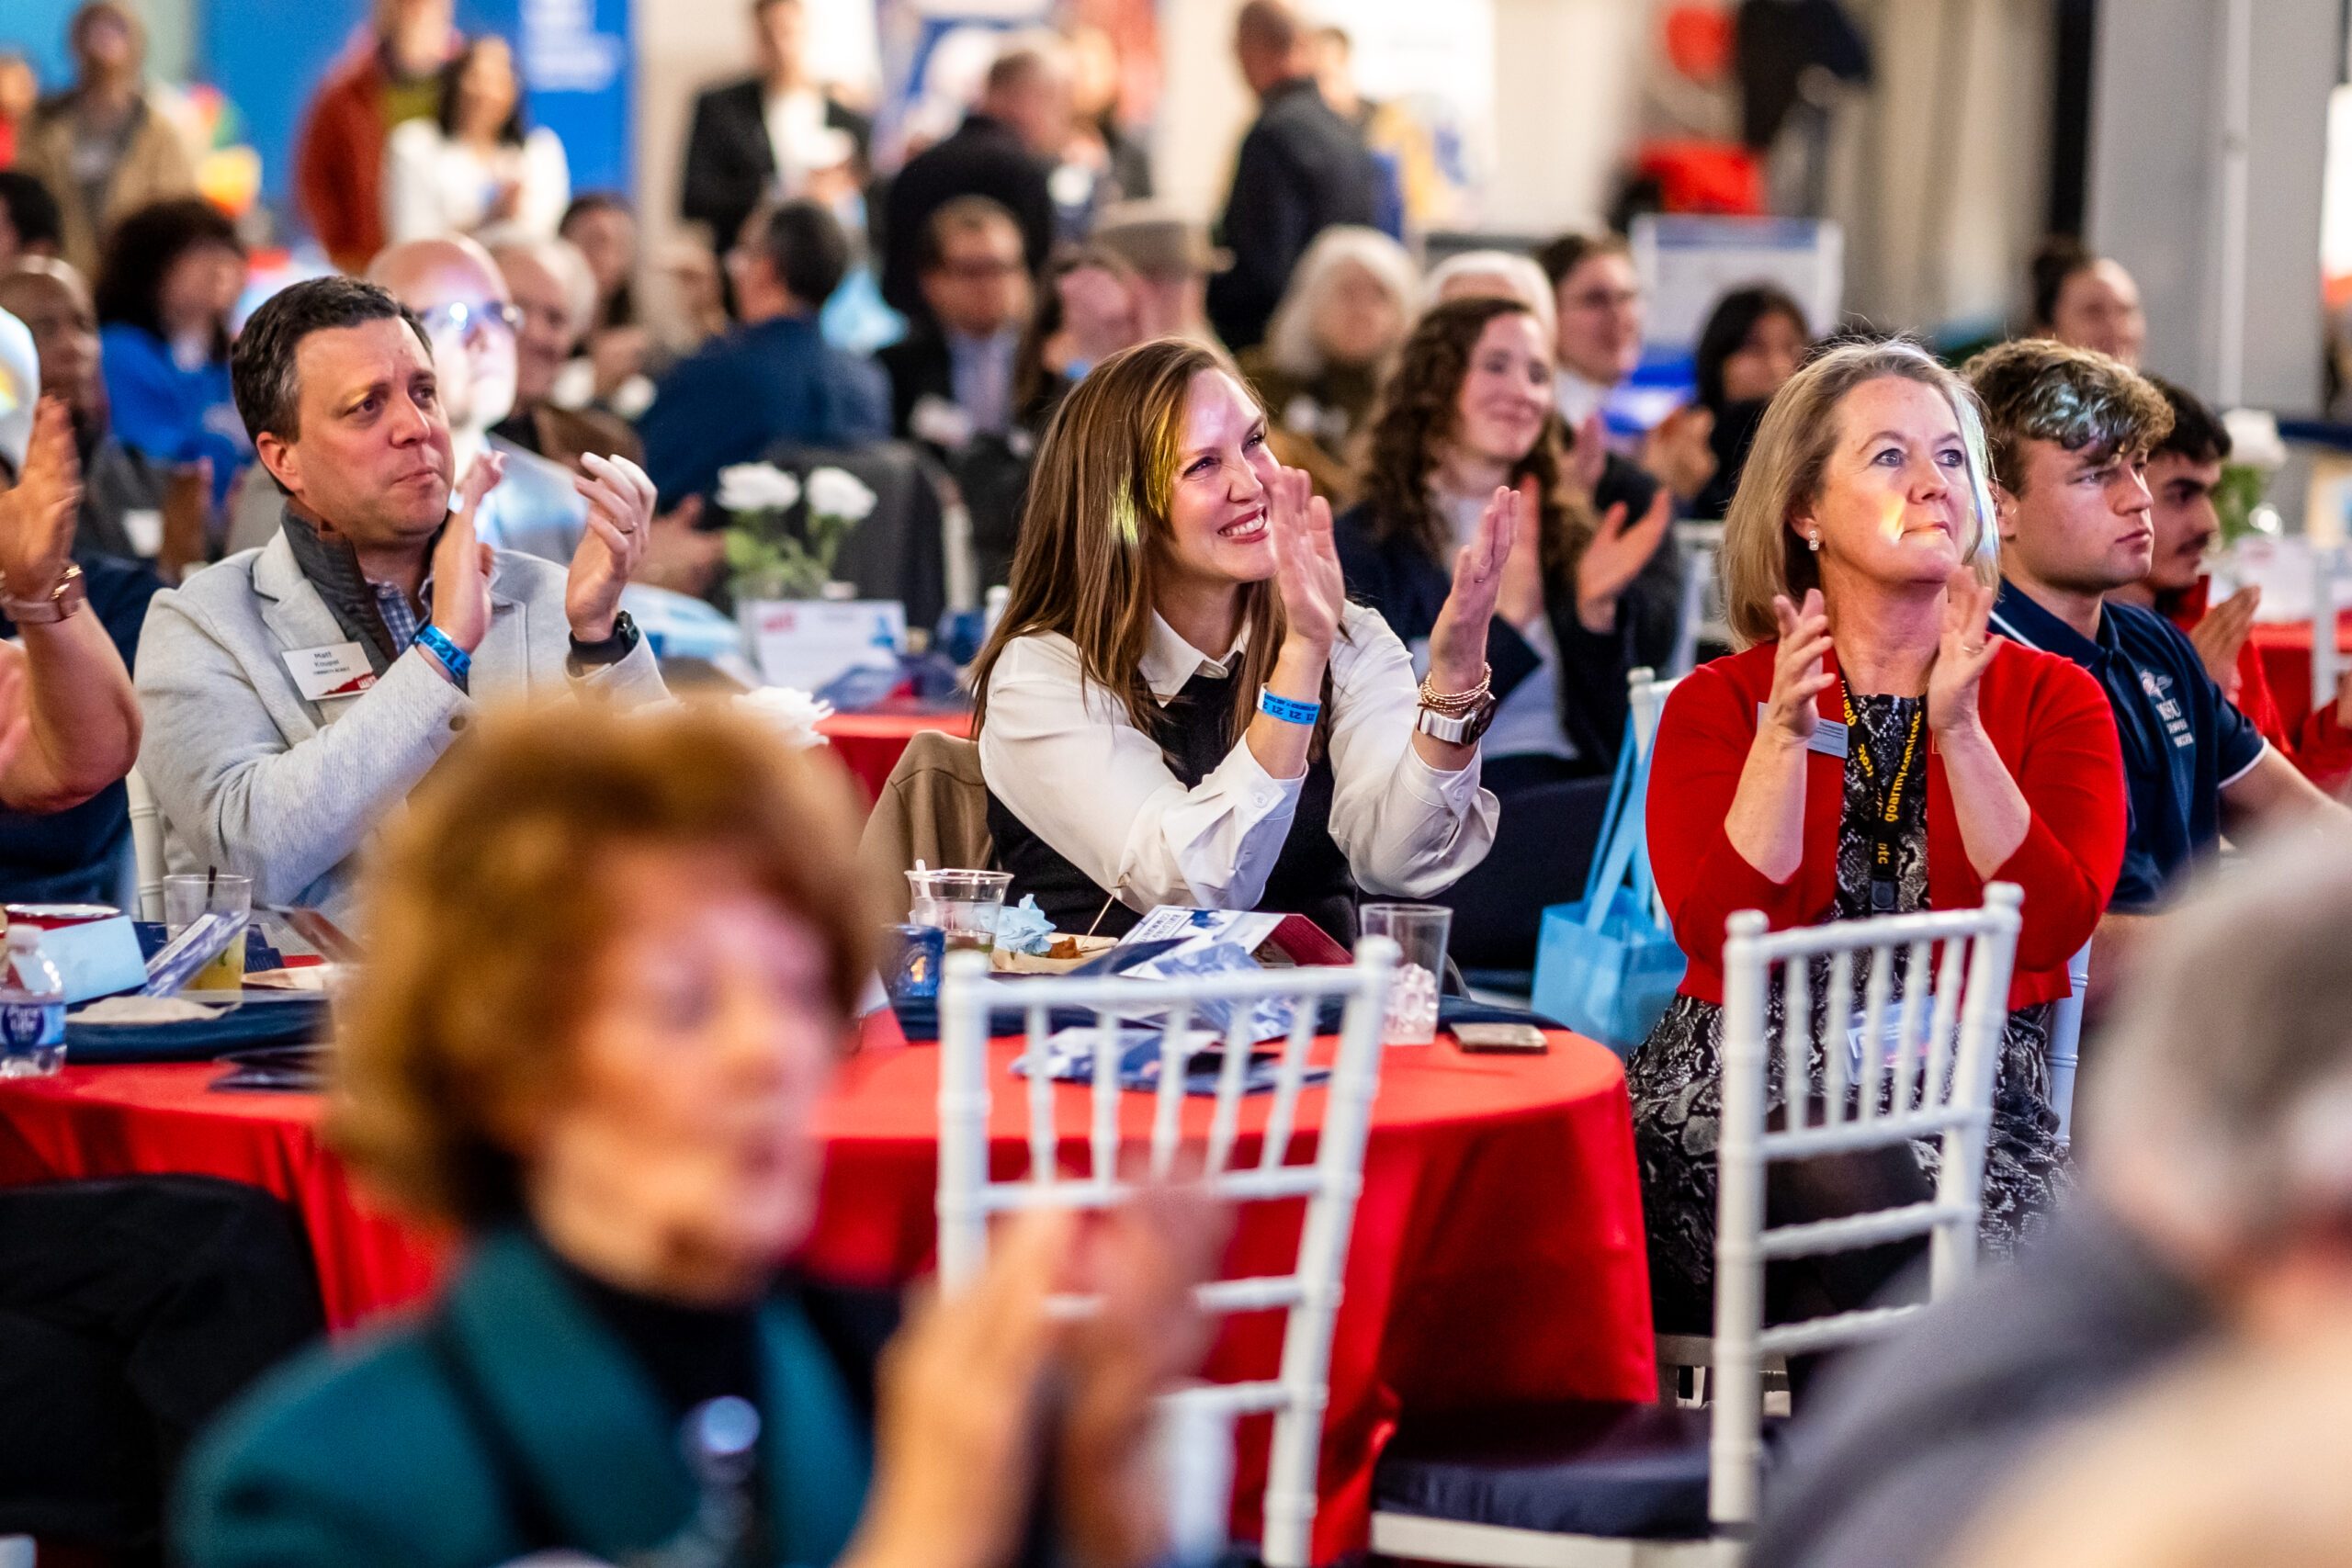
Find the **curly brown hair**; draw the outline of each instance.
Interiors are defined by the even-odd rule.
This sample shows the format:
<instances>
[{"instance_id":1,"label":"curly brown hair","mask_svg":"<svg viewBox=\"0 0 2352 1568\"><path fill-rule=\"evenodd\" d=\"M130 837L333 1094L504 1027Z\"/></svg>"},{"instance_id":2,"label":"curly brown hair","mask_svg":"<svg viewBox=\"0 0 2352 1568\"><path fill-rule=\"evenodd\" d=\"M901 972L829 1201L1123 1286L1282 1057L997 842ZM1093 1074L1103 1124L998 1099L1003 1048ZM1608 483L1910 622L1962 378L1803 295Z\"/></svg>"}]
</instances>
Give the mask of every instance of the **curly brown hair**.
<instances>
[{"instance_id":1,"label":"curly brown hair","mask_svg":"<svg viewBox=\"0 0 2352 1568\"><path fill-rule=\"evenodd\" d=\"M514 1213L521 1201L522 1159L503 1128L525 1099L562 1087L595 987L589 983L628 911L606 868L628 849L718 854L763 897L814 931L828 953L828 996L845 1025L870 970L872 926L854 864L855 816L847 778L828 761L797 756L759 721L708 702L629 713L584 703L491 716L424 782L370 853L364 897L368 958L340 1001L326 1131L332 1147L410 1215L475 1230Z\"/></svg>"},{"instance_id":2,"label":"curly brown hair","mask_svg":"<svg viewBox=\"0 0 2352 1568\"><path fill-rule=\"evenodd\" d=\"M1368 431L1369 459L1363 493L1371 507L1373 535L1383 542L1403 536L1441 564L1451 563L1455 544L1452 528L1431 502L1429 481L1454 433L1459 397L1476 344L1489 322L1510 315L1535 316L1526 304L1515 299L1483 297L1449 300L1424 314L1405 344ZM1590 505L1566 482L1568 450L1572 438L1555 413L1511 475L1513 484L1532 475L1543 498L1540 521L1543 567L1547 583L1571 574L1594 525Z\"/></svg>"}]
</instances>

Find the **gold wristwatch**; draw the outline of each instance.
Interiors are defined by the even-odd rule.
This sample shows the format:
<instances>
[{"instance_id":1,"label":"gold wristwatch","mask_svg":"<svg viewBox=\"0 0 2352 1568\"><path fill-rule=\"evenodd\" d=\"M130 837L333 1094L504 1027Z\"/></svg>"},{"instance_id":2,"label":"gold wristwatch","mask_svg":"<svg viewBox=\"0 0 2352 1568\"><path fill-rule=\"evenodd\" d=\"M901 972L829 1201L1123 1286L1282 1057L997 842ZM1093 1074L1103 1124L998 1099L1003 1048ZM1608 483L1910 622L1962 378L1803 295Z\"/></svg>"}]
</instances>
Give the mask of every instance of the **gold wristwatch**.
<instances>
[{"instance_id":1,"label":"gold wristwatch","mask_svg":"<svg viewBox=\"0 0 2352 1568\"><path fill-rule=\"evenodd\" d=\"M78 564L69 564L55 587L47 595L33 599L20 599L8 592L4 583L0 583L0 610L18 625L44 625L59 623L70 617L86 604L86 590L82 570Z\"/></svg>"}]
</instances>

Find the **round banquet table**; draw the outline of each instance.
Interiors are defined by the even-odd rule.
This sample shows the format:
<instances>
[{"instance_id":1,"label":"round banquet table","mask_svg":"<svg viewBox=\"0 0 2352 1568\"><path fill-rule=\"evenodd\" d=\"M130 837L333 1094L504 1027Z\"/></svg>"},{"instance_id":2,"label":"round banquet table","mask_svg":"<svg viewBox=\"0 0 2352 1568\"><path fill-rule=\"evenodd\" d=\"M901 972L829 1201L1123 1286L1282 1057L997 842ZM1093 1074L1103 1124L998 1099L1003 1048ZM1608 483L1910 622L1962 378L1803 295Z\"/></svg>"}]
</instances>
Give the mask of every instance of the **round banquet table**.
<instances>
[{"instance_id":1,"label":"round banquet table","mask_svg":"<svg viewBox=\"0 0 2352 1568\"><path fill-rule=\"evenodd\" d=\"M1373 1466L1401 1410L1571 1398L1651 1399L1656 1389L1643 1226L1624 1083L1617 1058L1585 1038L1555 1031L1544 1056L1467 1055L1450 1042L1386 1051L1334 1333L1315 1545L1318 1562L1366 1548ZM339 1329L427 1292L450 1255L449 1245L373 1210L316 1134L321 1101L308 1093L212 1093L219 1066L70 1066L55 1077L0 1083L0 1184L158 1171L210 1174L255 1183L290 1201L309 1226L330 1322ZM803 1254L812 1271L860 1282L899 1282L925 1271L933 1256L937 1047L904 1044L888 1013L866 1021L865 1049L849 1062L819 1119L827 1156L817 1227ZM1304 1203L1251 1203L1238 1216L1227 1271L1288 1271ZM1273 1376L1283 1318L1276 1313L1231 1319L1211 1357L1210 1377ZM1018 1043L996 1045L991 1137L998 1171L1017 1174L1026 1164L1025 1095L1008 1069ZM1236 1529L1253 1539L1264 1473L1267 1420L1242 1424L1235 1480ZM1063 1163L1076 1171L1087 1157L1088 1089L1057 1087ZM1245 1100L1236 1163L1253 1161L1269 1097ZM1148 1138L1151 1097L1125 1095L1121 1116L1127 1136ZM1319 1125L1324 1096L1312 1089L1300 1101L1298 1159ZM1194 1098L1184 1108L1188 1138L1204 1135L1213 1100Z\"/></svg>"},{"instance_id":2,"label":"round banquet table","mask_svg":"<svg viewBox=\"0 0 2352 1568\"><path fill-rule=\"evenodd\" d=\"M971 720L969 713L922 714L835 714L820 721L817 727L861 785L869 802L878 797L884 784L914 734L924 729L944 730L959 737L969 736Z\"/></svg>"}]
</instances>

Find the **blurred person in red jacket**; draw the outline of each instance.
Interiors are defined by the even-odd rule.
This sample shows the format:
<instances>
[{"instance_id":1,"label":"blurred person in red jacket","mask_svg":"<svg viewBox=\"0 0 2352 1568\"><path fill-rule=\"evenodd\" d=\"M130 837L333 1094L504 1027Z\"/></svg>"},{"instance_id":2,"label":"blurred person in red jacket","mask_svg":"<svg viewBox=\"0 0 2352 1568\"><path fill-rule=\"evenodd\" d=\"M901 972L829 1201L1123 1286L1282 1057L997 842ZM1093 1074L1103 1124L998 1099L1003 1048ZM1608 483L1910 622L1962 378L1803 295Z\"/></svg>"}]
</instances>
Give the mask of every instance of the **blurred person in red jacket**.
<instances>
[{"instance_id":1,"label":"blurred person in red jacket","mask_svg":"<svg viewBox=\"0 0 2352 1568\"><path fill-rule=\"evenodd\" d=\"M2225 426L2199 399L2167 380L2143 373L2173 410L2173 429L2148 457L2146 480L2154 503L2149 518L2155 535L2152 567L2146 578L2107 594L2109 600L2154 609L2190 637L2216 684L2268 741L2322 787L2338 795L2352 778L2351 680L2340 683L2336 704L2312 712L2299 734L2290 733L2250 636L2260 598L2259 587L2247 585L2218 604L2211 604L2204 557L2221 530L2213 496L2233 447Z\"/></svg>"},{"instance_id":2,"label":"blurred person in red jacket","mask_svg":"<svg viewBox=\"0 0 2352 1568\"><path fill-rule=\"evenodd\" d=\"M346 272L361 272L386 242L382 194L386 141L393 126L435 114L439 98L438 73L460 40L453 20L453 0L374 0L370 25L322 82L306 114L293 154L297 207L334 264Z\"/></svg>"}]
</instances>

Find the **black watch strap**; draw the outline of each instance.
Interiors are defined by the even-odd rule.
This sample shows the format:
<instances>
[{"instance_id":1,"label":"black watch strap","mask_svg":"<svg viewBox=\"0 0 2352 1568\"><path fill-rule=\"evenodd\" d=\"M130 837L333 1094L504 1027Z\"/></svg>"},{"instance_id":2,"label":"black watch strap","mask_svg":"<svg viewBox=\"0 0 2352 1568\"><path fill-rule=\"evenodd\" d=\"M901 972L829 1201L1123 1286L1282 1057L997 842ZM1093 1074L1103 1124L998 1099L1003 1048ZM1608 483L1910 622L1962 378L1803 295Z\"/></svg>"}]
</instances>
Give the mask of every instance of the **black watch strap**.
<instances>
[{"instance_id":1,"label":"black watch strap","mask_svg":"<svg viewBox=\"0 0 2352 1568\"><path fill-rule=\"evenodd\" d=\"M575 674L622 661L636 647L641 635L633 619L625 609L616 614L612 635L600 642L586 643L574 637L571 640L568 662Z\"/></svg>"}]
</instances>

